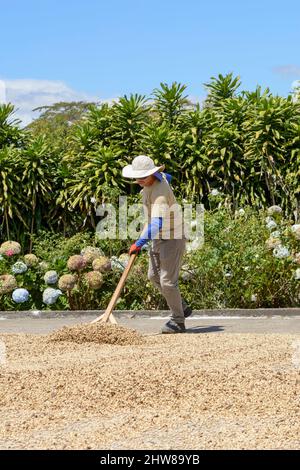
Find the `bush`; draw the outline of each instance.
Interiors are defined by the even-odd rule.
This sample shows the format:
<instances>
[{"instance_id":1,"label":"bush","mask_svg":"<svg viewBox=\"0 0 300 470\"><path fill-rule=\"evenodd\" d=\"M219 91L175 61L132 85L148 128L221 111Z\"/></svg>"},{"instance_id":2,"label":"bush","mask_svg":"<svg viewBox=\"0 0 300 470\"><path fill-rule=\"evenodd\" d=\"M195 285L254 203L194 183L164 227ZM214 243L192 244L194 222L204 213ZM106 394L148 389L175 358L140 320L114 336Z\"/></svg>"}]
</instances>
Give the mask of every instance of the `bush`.
<instances>
[{"instance_id":1,"label":"bush","mask_svg":"<svg viewBox=\"0 0 300 470\"><path fill-rule=\"evenodd\" d=\"M205 213L205 238L203 246L185 253L180 278L180 287L182 294L194 309L215 308L297 307L300 303L300 225L294 225L292 220L284 219L279 209L259 210L248 208L232 213L218 203L218 207ZM66 240L60 235L45 233L40 238L35 238L33 246L38 262L28 263L28 256L23 257L21 253L0 255L0 306L2 310L52 309L105 309L109 302L127 262L128 257L121 253L127 253L130 242L126 240L94 240L91 233L80 233ZM165 301L147 278L148 264L148 254L143 250L136 260L116 307L120 309L168 309ZM22 303L17 303L12 300L12 292L17 288L23 288L29 291L30 298ZM93 259L98 256L99 263L110 258L107 269L93 275ZM57 289L64 283L58 281L63 275L75 276L75 281L59 295ZM82 255L86 256L88 246L93 246L86 264L75 263ZM47 293L49 304L45 305L43 295L49 286L53 289ZM57 296L57 300L50 303Z\"/></svg>"}]
</instances>

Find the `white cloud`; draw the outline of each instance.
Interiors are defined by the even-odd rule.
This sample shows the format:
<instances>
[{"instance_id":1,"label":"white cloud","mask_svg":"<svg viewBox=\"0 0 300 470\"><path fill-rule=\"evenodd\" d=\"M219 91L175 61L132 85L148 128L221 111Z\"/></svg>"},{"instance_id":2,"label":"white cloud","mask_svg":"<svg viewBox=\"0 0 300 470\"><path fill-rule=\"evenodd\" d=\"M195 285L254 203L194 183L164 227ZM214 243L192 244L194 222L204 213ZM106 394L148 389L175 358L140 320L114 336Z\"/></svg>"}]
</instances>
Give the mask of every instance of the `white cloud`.
<instances>
[{"instance_id":1,"label":"white cloud","mask_svg":"<svg viewBox=\"0 0 300 470\"><path fill-rule=\"evenodd\" d=\"M294 64L287 64L289 65L284 65L275 67L273 68L273 72L280 75L284 77L291 76L297 77L295 76L300 76L300 66L298 66Z\"/></svg>"},{"instance_id":2,"label":"white cloud","mask_svg":"<svg viewBox=\"0 0 300 470\"><path fill-rule=\"evenodd\" d=\"M86 93L74 90L61 81L26 79L18 79L14 80L0 80L0 102L10 102L16 107L15 117L21 120L24 126L30 123L34 118L38 116L38 113L32 111L33 109L41 106L50 105L62 101L100 101L99 97L90 95ZM101 100L104 101L111 101L109 100Z\"/></svg>"},{"instance_id":3,"label":"white cloud","mask_svg":"<svg viewBox=\"0 0 300 470\"><path fill-rule=\"evenodd\" d=\"M0 81L0 104L2 103L6 103L6 89L5 82L1 80Z\"/></svg>"}]
</instances>

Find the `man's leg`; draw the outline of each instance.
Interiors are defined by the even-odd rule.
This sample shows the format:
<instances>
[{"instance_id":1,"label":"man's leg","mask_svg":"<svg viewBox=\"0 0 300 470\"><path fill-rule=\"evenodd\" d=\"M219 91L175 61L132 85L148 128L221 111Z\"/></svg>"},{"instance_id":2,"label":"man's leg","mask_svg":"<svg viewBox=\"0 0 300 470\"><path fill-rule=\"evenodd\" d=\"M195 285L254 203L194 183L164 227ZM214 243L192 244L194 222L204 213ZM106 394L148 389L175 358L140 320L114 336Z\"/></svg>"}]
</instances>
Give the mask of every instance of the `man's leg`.
<instances>
[{"instance_id":1,"label":"man's leg","mask_svg":"<svg viewBox=\"0 0 300 470\"><path fill-rule=\"evenodd\" d=\"M153 245L150 250L149 255L149 259L148 278L156 288L158 288L162 295L163 294L160 282L160 277L161 273L160 266L160 247L161 241L159 240L157 241L153 241ZM185 318L192 314L192 309L182 297L182 305L184 313Z\"/></svg>"},{"instance_id":2,"label":"man's leg","mask_svg":"<svg viewBox=\"0 0 300 470\"><path fill-rule=\"evenodd\" d=\"M184 325L185 318L184 315L184 310L181 296L178 285L178 280L182 259L185 249L185 240L176 239L174 240L163 240L160 247L160 284L162 293L166 300L171 312L171 320L177 323Z\"/></svg>"},{"instance_id":3,"label":"man's leg","mask_svg":"<svg viewBox=\"0 0 300 470\"><path fill-rule=\"evenodd\" d=\"M161 293L160 276L160 255L157 246L157 244L153 240L153 244L151 248L150 247L149 258L148 279L152 282L154 286L158 288Z\"/></svg>"}]
</instances>

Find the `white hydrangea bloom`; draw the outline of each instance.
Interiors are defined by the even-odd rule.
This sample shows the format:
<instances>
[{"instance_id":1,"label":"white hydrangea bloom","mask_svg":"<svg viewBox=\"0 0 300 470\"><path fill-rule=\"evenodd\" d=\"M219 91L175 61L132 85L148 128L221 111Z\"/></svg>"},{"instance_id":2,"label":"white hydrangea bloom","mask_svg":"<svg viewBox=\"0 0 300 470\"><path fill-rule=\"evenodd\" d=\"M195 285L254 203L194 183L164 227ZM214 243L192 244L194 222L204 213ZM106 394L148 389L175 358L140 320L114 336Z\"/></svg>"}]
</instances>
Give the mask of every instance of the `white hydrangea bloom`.
<instances>
[{"instance_id":1,"label":"white hydrangea bloom","mask_svg":"<svg viewBox=\"0 0 300 470\"><path fill-rule=\"evenodd\" d=\"M45 273L44 278L45 283L49 285L54 284L56 284L58 280L58 275L56 271L54 270L50 270Z\"/></svg>"},{"instance_id":2,"label":"white hydrangea bloom","mask_svg":"<svg viewBox=\"0 0 300 470\"><path fill-rule=\"evenodd\" d=\"M273 251L273 256L280 259L287 257L290 255L288 248L281 245L280 245L276 247L275 247Z\"/></svg>"},{"instance_id":3,"label":"white hydrangea bloom","mask_svg":"<svg viewBox=\"0 0 300 470\"><path fill-rule=\"evenodd\" d=\"M55 303L60 295L62 295L62 291L58 289L50 288L46 288L43 293L43 302L47 305L51 305Z\"/></svg>"},{"instance_id":4,"label":"white hydrangea bloom","mask_svg":"<svg viewBox=\"0 0 300 470\"><path fill-rule=\"evenodd\" d=\"M300 224L293 224L295 225L291 226L291 229L293 233L296 238L296 239L300 240Z\"/></svg>"},{"instance_id":5,"label":"white hydrangea bloom","mask_svg":"<svg viewBox=\"0 0 300 470\"><path fill-rule=\"evenodd\" d=\"M113 255L110 259L111 263L111 267L113 271L124 271L125 267L123 263L120 261L118 257L114 256Z\"/></svg>"},{"instance_id":6,"label":"white hydrangea bloom","mask_svg":"<svg viewBox=\"0 0 300 470\"><path fill-rule=\"evenodd\" d=\"M279 230L274 231L272 233L272 237L277 239L280 238L281 234Z\"/></svg>"},{"instance_id":7,"label":"white hydrangea bloom","mask_svg":"<svg viewBox=\"0 0 300 470\"><path fill-rule=\"evenodd\" d=\"M14 274L21 274L27 271L27 265L21 261L17 261L12 267L11 269Z\"/></svg>"},{"instance_id":8,"label":"white hydrangea bloom","mask_svg":"<svg viewBox=\"0 0 300 470\"><path fill-rule=\"evenodd\" d=\"M277 224L274 220L270 220L266 225L267 229L271 231L276 228L277 228Z\"/></svg>"},{"instance_id":9,"label":"white hydrangea bloom","mask_svg":"<svg viewBox=\"0 0 300 470\"><path fill-rule=\"evenodd\" d=\"M219 189L212 189L211 193L210 191L211 196L217 196L221 193L217 190Z\"/></svg>"},{"instance_id":10,"label":"white hydrangea bloom","mask_svg":"<svg viewBox=\"0 0 300 470\"><path fill-rule=\"evenodd\" d=\"M272 205L274 206L270 206L267 210L267 212L269 215L278 214L282 214L282 209L281 207L277 205Z\"/></svg>"},{"instance_id":11,"label":"white hydrangea bloom","mask_svg":"<svg viewBox=\"0 0 300 470\"><path fill-rule=\"evenodd\" d=\"M186 244L186 250L188 253L198 249L201 247L202 243L200 239L195 238L194 240Z\"/></svg>"}]
</instances>

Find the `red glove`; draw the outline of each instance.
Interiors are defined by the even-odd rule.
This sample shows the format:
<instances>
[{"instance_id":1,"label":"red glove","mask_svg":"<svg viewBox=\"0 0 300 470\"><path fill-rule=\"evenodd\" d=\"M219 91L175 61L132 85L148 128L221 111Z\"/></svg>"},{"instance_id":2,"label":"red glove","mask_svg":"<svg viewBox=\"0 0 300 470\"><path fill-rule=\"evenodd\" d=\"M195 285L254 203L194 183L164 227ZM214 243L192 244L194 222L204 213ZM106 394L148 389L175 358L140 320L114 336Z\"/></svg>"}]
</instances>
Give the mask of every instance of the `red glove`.
<instances>
[{"instance_id":1,"label":"red glove","mask_svg":"<svg viewBox=\"0 0 300 470\"><path fill-rule=\"evenodd\" d=\"M135 242L134 244L132 244L130 248L129 253L131 255L136 253L137 254L141 251L141 247L136 246Z\"/></svg>"}]
</instances>

